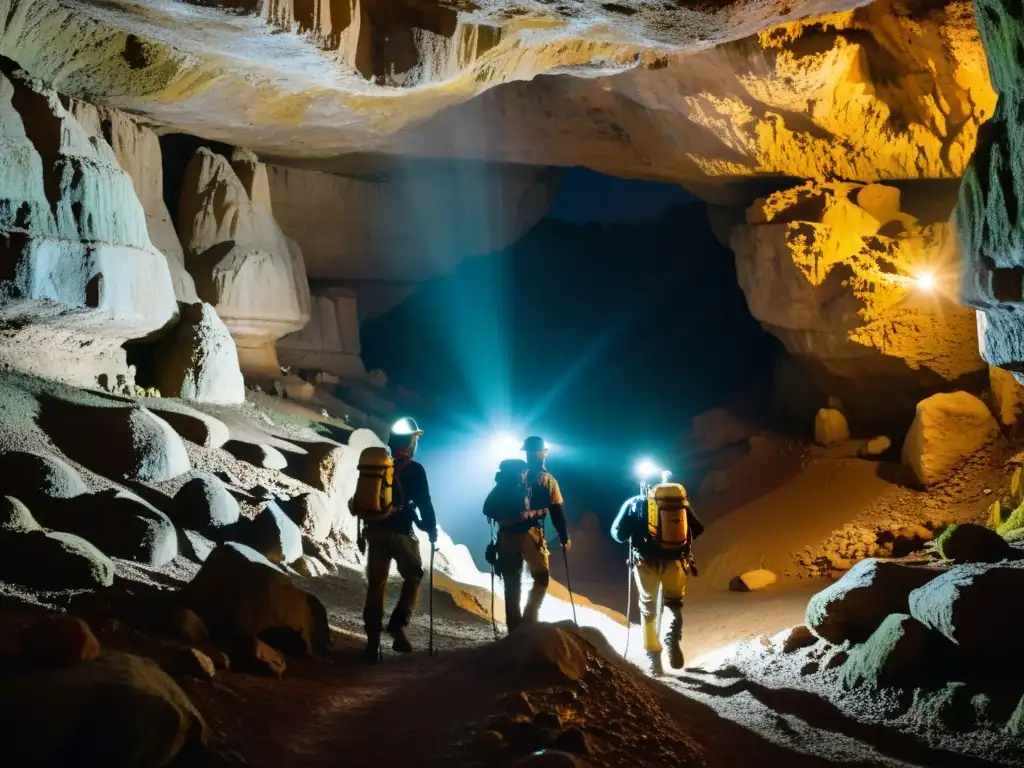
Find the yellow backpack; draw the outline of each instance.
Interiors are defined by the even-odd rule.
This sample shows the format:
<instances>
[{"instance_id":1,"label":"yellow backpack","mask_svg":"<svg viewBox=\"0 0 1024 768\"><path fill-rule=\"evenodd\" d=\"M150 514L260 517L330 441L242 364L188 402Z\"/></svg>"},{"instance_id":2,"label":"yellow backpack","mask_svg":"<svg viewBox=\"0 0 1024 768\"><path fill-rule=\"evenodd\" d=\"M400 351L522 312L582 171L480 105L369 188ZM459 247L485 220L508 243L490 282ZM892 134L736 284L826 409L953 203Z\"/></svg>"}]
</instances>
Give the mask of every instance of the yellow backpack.
<instances>
[{"instance_id":1,"label":"yellow backpack","mask_svg":"<svg viewBox=\"0 0 1024 768\"><path fill-rule=\"evenodd\" d=\"M393 492L395 466L389 449L385 447L368 447L361 452L357 468L359 473L354 495L350 503L350 509L353 514L368 522L376 522L386 519L395 511L396 503Z\"/></svg>"},{"instance_id":2,"label":"yellow backpack","mask_svg":"<svg viewBox=\"0 0 1024 768\"><path fill-rule=\"evenodd\" d=\"M686 492L682 485L675 483L660 483L649 490L647 501L647 517L649 537L664 550L681 550L689 544L689 536L687 512L688 504Z\"/></svg>"}]
</instances>

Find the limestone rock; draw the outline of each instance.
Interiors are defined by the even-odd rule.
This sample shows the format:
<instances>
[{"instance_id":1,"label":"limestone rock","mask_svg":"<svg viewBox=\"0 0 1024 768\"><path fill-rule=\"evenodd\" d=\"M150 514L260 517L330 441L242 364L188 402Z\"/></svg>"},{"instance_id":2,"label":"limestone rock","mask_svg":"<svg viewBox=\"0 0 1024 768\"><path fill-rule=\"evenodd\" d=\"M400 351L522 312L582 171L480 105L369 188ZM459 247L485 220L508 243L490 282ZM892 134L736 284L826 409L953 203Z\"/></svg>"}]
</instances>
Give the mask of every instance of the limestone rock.
<instances>
[{"instance_id":1,"label":"limestone rock","mask_svg":"<svg viewBox=\"0 0 1024 768\"><path fill-rule=\"evenodd\" d=\"M747 592L762 590L776 583L778 577L772 572L765 569L748 571L732 580L730 584L730 589L734 591Z\"/></svg>"},{"instance_id":2,"label":"limestone rock","mask_svg":"<svg viewBox=\"0 0 1024 768\"><path fill-rule=\"evenodd\" d=\"M45 503L52 499L68 499L90 492L78 472L65 461L55 456L14 451L0 454L0 489L18 498L31 508L37 503Z\"/></svg>"},{"instance_id":3,"label":"limestone rock","mask_svg":"<svg viewBox=\"0 0 1024 768\"><path fill-rule=\"evenodd\" d=\"M303 535L308 536L313 542L322 542L328 538L334 525L334 521L342 506L321 492L314 491L299 496L290 500L284 506L284 510L292 521L296 524Z\"/></svg>"},{"instance_id":4,"label":"limestone rock","mask_svg":"<svg viewBox=\"0 0 1024 768\"><path fill-rule=\"evenodd\" d=\"M204 447L211 448L217 448L223 446L230 438L230 433L226 425L220 420L201 412L176 403L173 410L169 407L149 406L151 411L165 421L183 438Z\"/></svg>"},{"instance_id":5,"label":"limestone rock","mask_svg":"<svg viewBox=\"0 0 1024 768\"><path fill-rule=\"evenodd\" d=\"M942 572L931 568L907 566L871 558L857 563L836 582L813 596L808 602L805 620L806 626L817 636L835 644L849 640L853 642L863 642L877 629L888 614L909 612L908 597L912 591L938 576Z\"/></svg>"},{"instance_id":6,"label":"limestone rock","mask_svg":"<svg viewBox=\"0 0 1024 768\"><path fill-rule=\"evenodd\" d=\"M850 432L845 418L839 410L822 408L818 412L815 419L815 440L819 445L828 446L843 442L850 438Z\"/></svg>"},{"instance_id":7,"label":"limestone rock","mask_svg":"<svg viewBox=\"0 0 1024 768\"><path fill-rule=\"evenodd\" d=\"M209 680L214 678L216 673L216 666L213 660L203 652L195 648L185 648L178 651L170 665L171 673L185 677L193 677L198 679Z\"/></svg>"},{"instance_id":8,"label":"limestone rock","mask_svg":"<svg viewBox=\"0 0 1024 768\"><path fill-rule=\"evenodd\" d=\"M6 713L0 724L0 736L10 765L51 765L74 764L86 758L91 765L129 765L141 768L157 768L168 765L186 746L207 741L208 727L183 692L152 660L121 652L107 651L91 662L63 669L4 672L0 680L0 709ZM37 727L45 721L46 729Z\"/></svg>"},{"instance_id":9,"label":"limestone rock","mask_svg":"<svg viewBox=\"0 0 1024 768\"><path fill-rule=\"evenodd\" d=\"M745 442L753 432L753 428L731 412L724 409L713 409L697 415L692 419L692 428L695 439L702 450L710 452L715 451L727 446Z\"/></svg>"},{"instance_id":10,"label":"limestone rock","mask_svg":"<svg viewBox=\"0 0 1024 768\"><path fill-rule=\"evenodd\" d=\"M307 455L302 459L302 473L300 479L307 484L320 491L333 494L339 490L343 479L339 476L352 462L346 460L346 455L350 450L344 446L325 442L303 443Z\"/></svg>"},{"instance_id":11,"label":"limestone rock","mask_svg":"<svg viewBox=\"0 0 1024 768\"><path fill-rule=\"evenodd\" d=\"M238 503L217 478L205 473L191 479L180 488L174 498L174 522L181 527L194 529L201 532L216 528L220 528L237 523L240 517L240 508Z\"/></svg>"},{"instance_id":12,"label":"limestone rock","mask_svg":"<svg viewBox=\"0 0 1024 768\"><path fill-rule=\"evenodd\" d=\"M319 294L312 297L312 312L310 322L301 330L281 338L277 344L278 355L282 364L300 371L317 371L348 379L365 379L366 370L360 356L359 321L356 305L356 294L351 290L338 288L327 294Z\"/></svg>"},{"instance_id":13,"label":"limestone rock","mask_svg":"<svg viewBox=\"0 0 1024 768\"><path fill-rule=\"evenodd\" d=\"M886 617L867 641L852 650L840 670L840 680L845 688L850 689L863 685L873 688L889 687L913 679L929 662L936 639L926 627L907 614L892 614Z\"/></svg>"},{"instance_id":14,"label":"limestone rock","mask_svg":"<svg viewBox=\"0 0 1024 768\"><path fill-rule=\"evenodd\" d=\"M42 530L27 507L15 497L6 496L0 499L0 531L16 533L23 533Z\"/></svg>"},{"instance_id":15,"label":"limestone rock","mask_svg":"<svg viewBox=\"0 0 1024 768\"><path fill-rule=\"evenodd\" d=\"M282 453L272 446L265 444L251 443L232 439L224 444L223 448L238 459L258 467L269 469L282 470L286 468L288 464L287 460Z\"/></svg>"},{"instance_id":16,"label":"limestone rock","mask_svg":"<svg viewBox=\"0 0 1024 768\"><path fill-rule=\"evenodd\" d=\"M819 638L812 633L805 625L799 625L786 632L781 644L783 653L787 654L791 654L803 648L809 647L817 643Z\"/></svg>"},{"instance_id":17,"label":"limestone rock","mask_svg":"<svg viewBox=\"0 0 1024 768\"><path fill-rule=\"evenodd\" d=\"M747 210L748 225L734 229L732 240L739 281L753 316L784 344L819 390L839 396L855 432L905 420L921 394L949 388L951 384L985 371L973 341L977 332L973 318L945 296L955 294L955 283L927 295L916 289L915 277L926 269L956 275L950 232L945 224L922 224L898 208L881 209L874 200L870 211L857 204L859 193L870 188L859 184L810 182L757 201ZM875 196L879 199L898 197L894 189Z\"/></svg>"},{"instance_id":18,"label":"limestone rock","mask_svg":"<svg viewBox=\"0 0 1024 768\"><path fill-rule=\"evenodd\" d=\"M169 627L176 636L195 645L205 644L209 639L209 633L205 624L199 616L189 609L178 607L173 610L169 619Z\"/></svg>"},{"instance_id":19,"label":"limestone rock","mask_svg":"<svg viewBox=\"0 0 1024 768\"><path fill-rule=\"evenodd\" d=\"M891 439L885 436L879 436L867 440L858 452L860 456L867 458L876 457L886 452L891 446Z\"/></svg>"},{"instance_id":20,"label":"limestone rock","mask_svg":"<svg viewBox=\"0 0 1024 768\"><path fill-rule=\"evenodd\" d=\"M178 225L189 271L194 277L199 298L213 306L236 342L241 370L254 375L276 378L280 372L274 345L278 338L305 326L310 316L310 298L301 251L284 236L274 219L267 183L266 168L250 155L238 154L231 162L205 148L199 148L187 166L180 199Z\"/></svg>"},{"instance_id":21,"label":"limestone rock","mask_svg":"<svg viewBox=\"0 0 1024 768\"><path fill-rule=\"evenodd\" d=\"M72 533L85 539L108 555L134 561L153 567L160 567L170 562L178 553L177 533L174 526L166 515L135 494L125 490L110 489L80 497L36 512L38 520L48 527Z\"/></svg>"},{"instance_id":22,"label":"limestone rock","mask_svg":"<svg viewBox=\"0 0 1024 768\"><path fill-rule=\"evenodd\" d=\"M944 558L961 563L995 563L1007 560L1015 560L1024 557L1023 553L1013 547L996 532L983 526L969 523L951 525L937 540L937 546L940 553Z\"/></svg>"},{"instance_id":23,"label":"limestone rock","mask_svg":"<svg viewBox=\"0 0 1024 768\"><path fill-rule=\"evenodd\" d=\"M252 548L273 563L292 563L303 555L302 536L299 528L280 508L276 502L271 501L250 521L245 521L239 529L231 534L232 538Z\"/></svg>"},{"instance_id":24,"label":"limestone rock","mask_svg":"<svg viewBox=\"0 0 1024 768\"><path fill-rule=\"evenodd\" d=\"M5 299L0 309L0 322L6 329L0 349L0 363L26 372L90 386L102 372L114 374L125 369L124 341L147 337L165 328L178 313L166 259L151 243L143 210L127 175L120 168L108 143L90 136L60 102L58 95L24 73L10 59L0 59L0 155L0 240L3 244L4 278L0 283Z\"/></svg>"},{"instance_id":25,"label":"limestone rock","mask_svg":"<svg viewBox=\"0 0 1024 768\"><path fill-rule=\"evenodd\" d=\"M87 623L80 618L64 615L45 618L38 621L23 631L20 637L20 656L32 665L42 667L66 667L95 659L100 654L100 644Z\"/></svg>"},{"instance_id":26,"label":"limestone rock","mask_svg":"<svg viewBox=\"0 0 1024 768\"><path fill-rule=\"evenodd\" d=\"M587 650L590 644L576 633L566 628L544 623L523 627L494 644L489 654L493 664L516 676L539 675L562 682L579 680L587 670Z\"/></svg>"},{"instance_id":27,"label":"limestone rock","mask_svg":"<svg viewBox=\"0 0 1024 768\"><path fill-rule=\"evenodd\" d=\"M92 470L109 478L146 482L167 480L190 470L189 458L181 439L168 423L145 408L101 407L77 404L53 399L44 402L43 411L44 426L56 445L67 455Z\"/></svg>"},{"instance_id":28,"label":"limestone rock","mask_svg":"<svg viewBox=\"0 0 1024 768\"><path fill-rule=\"evenodd\" d=\"M913 470L919 482L925 486L933 485L949 477L967 457L993 442L999 436L999 429L990 412L983 402L966 392L936 394L920 402L917 407L916 416L904 442L902 453L903 462Z\"/></svg>"},{"instance_id":29,"label":"limestone rock","mask_svg":"<svg viewBox=\"0 0 1024 768\"><path fill-rule=\"evenodd\" d=\"M114 566L108 557L85 539L65 532L43 532L13 533L0 530L0 581L45 590L93 589L112 585L114 578Z\"/></svg>"},{"instance_id":30,"label":"limestone rock","mask_svg":"<svg viewBox=\"0 0 1024 768\"><path fill-rule=\"evenodd\" d=\"M205 402L228 404L242 403L245 399L245 386L234 341L213 307L204 303L194 303L184 308L179 323L174 332L162 345L158 354L156 384L165 397L177 397Z\"/></svg>"},{"instance_id":31,"label":"limestone rock","mask_svg":"<svg viewBox=\"0 0 1024 768\"><path fill-rule=\"evenodd\" d=\"M990 366L989 371L990 392L992 397L995 415L1001 425L1010 426L1016 424L1024 406L1024 388L1009 371Z\"/></svg>"},{"instance_id":32,"label":"limestone rock","mask_svg":"<svg viewBox=\"0 0 1024 768\"><path fill-rule=\"evenodd\" d=\"M958 566L911 592L909 599L910 614L920 622L959 646L964 652L981 661L1002 658L1019 647L1019 639L1024 629L1024 617L1013 608L1024 586L1024 568L986 564L966 564Z\"/></svg>"},{"instance_id":33,"label":"limestone rock","mask_svg":"<svg viewBox=\"0 0 1024 768\"><path fill-rule=\"evenodd\" d=\"M308 555L304 555L293 563L291 567L302 576L308 578L317 578L323 576L328 575L329 571L327 567L318 558Z\"/></svg>"},{"instance_id":34,"label":"limestone rock","mask_svg":"<svg viewBox=\"0 0 1024 768\"><path fill-rule=\"evenodd\" d=\"M287 375L282 383L285 395L290 399L304 402L308 402L314 399L316 394L316 389L314 385L295 375Z\"/></svg>"},{"instance_id":35,"label":"limestone rock","mask_svg":"<svg viewBox=\"0 0 1024 768\"><path fill-rule=\"evenodd\" d=\"M233 658L238 668L255 674L281 678L287 666L285 658L271 646L257 639L253 638L241 645Z\"/></svg>"},{"instance_id":36,"label":"limestone rock","mask_svg":"<svg viewBox=\"0 0 1024 768\"><path fill-rule=\"evenodd\" d=\"M329 644L329 631L325 609L318 599L295 586L285 573L254 550L239 544L230 543L218 546L207 559L194 579L183 588L182 598L204 621L215 639L230 644L246 643L260 637L286 652L320 652ZM282 629L292 636L285 637Z\"/></svg>"},{"instance_id":37,"label":"limestone rock","mask_svg":"<svg viewBox=\"0 0 1024 768\"><path fill-rule=\"evenodd\" d=\"M142 206L151 243L166 256L176 300L181 303L191 304L197 301L194 282L185 267L183 251L164 199L164 181L162 152L155 132L120 110L95 106L78 100L71 100L70 111L89 134L109 144L121 169L130 176L137 197Z\"/></svg>"}]
</instances>

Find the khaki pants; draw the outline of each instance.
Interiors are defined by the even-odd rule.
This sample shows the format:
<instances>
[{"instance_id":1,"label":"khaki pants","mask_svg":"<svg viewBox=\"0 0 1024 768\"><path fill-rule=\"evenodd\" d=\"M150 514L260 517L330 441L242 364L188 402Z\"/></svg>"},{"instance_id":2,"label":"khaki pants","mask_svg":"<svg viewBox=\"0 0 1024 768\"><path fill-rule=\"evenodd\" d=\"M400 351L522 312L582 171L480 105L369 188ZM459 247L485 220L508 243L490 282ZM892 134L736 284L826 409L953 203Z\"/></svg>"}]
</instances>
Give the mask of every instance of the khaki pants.
<instances>
[{"instance_id":1,"label":"khaki pants","mask_svg":"<svg viewBox=\"0 0 1024 768\"><path fill-rule=\"evenodd\" d=\"M535 527L524 533L510 533L499 530L498 541L498 571L503 581L506 613L506 625L511 633L523 620L537 622L540 606L546 594L549 582L549 552L543 528ZM520 611L522 572L524 561L530 571L533 582L524 612Z\"/></svg>"},{"instance_id":2,"label":"khaki pants","mask_svg":"<svg viewBox=\"0 0 1024 768\"><path fill-rule=\"evenodd\" d=\"M363 616L367 634L381 634L388 577L392 560L396 563L398 571L404 581L398 601L391 615L388 626L396 628L406 626L416 605L420 583L424 574L417 539L413 536L393 531L381 526L368 525L365 529L368 550L367 567L367 593Z\"/></svg>"},{"instance_id":3,"label":"khaki pants","mask_svg":"<svg viewBox=\"0 0 1024 768\"><path fill-rule=\"evenodd\" d=\"M660 618L657 614L658 591L662 590L663 606L673 615L666 638L666 642L678 644L681 640L682 626L682 610L686 584L686 574L682 561L676 560L667 562L638 560L632 572L638 589L638 601L644 633L644 647L646 651L659 653L664 649L658 636L657 625Z\"/></svg>"}]
</instances>

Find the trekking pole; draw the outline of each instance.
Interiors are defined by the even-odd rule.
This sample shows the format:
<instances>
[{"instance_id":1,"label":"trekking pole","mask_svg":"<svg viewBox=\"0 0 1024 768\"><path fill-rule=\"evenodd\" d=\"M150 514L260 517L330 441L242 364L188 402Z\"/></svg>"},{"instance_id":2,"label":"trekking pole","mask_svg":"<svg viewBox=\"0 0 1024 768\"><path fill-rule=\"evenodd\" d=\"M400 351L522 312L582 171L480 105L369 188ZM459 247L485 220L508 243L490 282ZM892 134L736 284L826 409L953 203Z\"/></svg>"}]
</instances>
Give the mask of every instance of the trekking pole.
<instances>
[{"instance_id":1,"label":"trekking pole","mask_svg":"<svg viewBox=\"0 0 1024 768\"><path fill-rule=\"evenodd\" d=\"M433 616L433 585L434 563L434 554L436 550L435 544L431 543L430 565L429 588L429 630L428 655L435 656L434 639Z\"/></svg>"},{"instance_id":2,"label":"trekking pole","mask_svg":"<svg viewBox=\"0 0 1024 768\"><path fill-rule=\"evenodd\" d=\"M627 560L627 603L625 615L626 615L626 637L625 648L623 654L623 658L627 660L630 641L631 627L630 623L632 583L632 537L630 540L630 551Z\"/></svg>"},{"instance_id":3,"label":"trekking pole","mask_svg":"<svg viewBox=\"0 0 1024 768\"><path fill-rule=\"evenodd\" d=\"M578 622L576 616L576 612L573 591L572 591L567 552L563 545L563 555L566 573L567 588L569 592L573 615L574 624L578 627Z\"/></svg>"}]
</instances>

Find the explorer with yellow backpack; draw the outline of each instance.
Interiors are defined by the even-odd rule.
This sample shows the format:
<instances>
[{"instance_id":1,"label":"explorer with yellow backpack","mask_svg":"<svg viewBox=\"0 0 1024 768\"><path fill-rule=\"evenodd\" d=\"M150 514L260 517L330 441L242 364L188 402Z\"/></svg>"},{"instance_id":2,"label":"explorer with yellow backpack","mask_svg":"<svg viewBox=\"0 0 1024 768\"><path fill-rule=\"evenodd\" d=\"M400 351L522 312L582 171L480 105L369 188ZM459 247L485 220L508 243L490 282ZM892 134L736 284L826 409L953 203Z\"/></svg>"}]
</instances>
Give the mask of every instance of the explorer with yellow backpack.
<instances>
[{"instance_id":1,"label":"explorer with yellow backpack","mask_svg":"<svg viewBox=\"0 0 1024 768\"><path fill-rule=\"evenodd\" d=\"M662 483L651 486L641 481L641 494L630 498L622 506L611 528L611 535L616 541L630 546L629 565L638 590L638 599L649 673L656 675L664 674L661 659L663 646L658 633L663 608L672 615L665 640L672 669L681 669L685 663L682 647L682 613L688 573L697 574L692 552L692 541L705 530L689 503L685 489L681 484L666 482L668 473L664 472Z\"/></svg>"}]
</instances>

